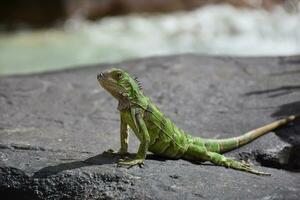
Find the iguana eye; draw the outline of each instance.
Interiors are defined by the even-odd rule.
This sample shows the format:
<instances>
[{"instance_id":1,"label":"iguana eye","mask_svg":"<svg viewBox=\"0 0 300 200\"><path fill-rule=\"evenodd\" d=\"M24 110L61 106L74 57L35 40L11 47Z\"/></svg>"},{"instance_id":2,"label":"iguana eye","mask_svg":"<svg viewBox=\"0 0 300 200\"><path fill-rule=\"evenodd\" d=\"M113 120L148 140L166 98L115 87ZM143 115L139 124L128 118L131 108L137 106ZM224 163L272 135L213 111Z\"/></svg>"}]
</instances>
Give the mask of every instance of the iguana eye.
<instances>
[{"instance_id":1,"label":"iguana eye","mask_svg":"<svg viewBox=\"0 0 300 200\"><path fill-rule=\"evenodd\" d=\"M116 71L118 72L114 72L112 75L112 78L117 81L121 79L122 77L122 72Z\"/></svg>"},{"instance_id":2,"label":"iguana eye","mask_svg":"<svg viewBox=\"0 0 300 200\"><path fill-rule=\"evenodd\" d=\"M122 77L122 73L121 72L117 72L116 76L118 80L119 79Z\"/></svg>"}]
</instances>

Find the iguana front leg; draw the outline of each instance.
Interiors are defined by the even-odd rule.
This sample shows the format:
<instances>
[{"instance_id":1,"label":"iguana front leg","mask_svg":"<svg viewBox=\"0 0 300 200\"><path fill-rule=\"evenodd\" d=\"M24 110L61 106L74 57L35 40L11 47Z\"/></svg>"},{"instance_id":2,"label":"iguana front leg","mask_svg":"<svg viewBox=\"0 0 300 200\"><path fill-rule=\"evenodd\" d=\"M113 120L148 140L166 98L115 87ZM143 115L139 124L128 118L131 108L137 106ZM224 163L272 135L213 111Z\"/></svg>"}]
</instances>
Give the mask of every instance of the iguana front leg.
<instances>
[{"instance_id":1,"label":"iguana front leg","mask_svg":"<svg viewBox=\"0 0 300 200\"><path fill-rule=\"evenodd\" d=\"M120 148L118 152L117 152L112 149L110 149L104 152L105 153L115 155L121 155L121 157L125 157L125 156L129 155L128 152L128 140L129 134L128 125L125 120L121 113L120 114Z\"/></svg>"},{"instance_id":2,"label":"iguana front leg","mask_svg":"<svg viewBox=\"0 0 300 200\"><path fill-rule=\"evenodd\" d=\"M135 165L139 165L141 168L144 164L144 161L146 157L146 153L147 153L150 141L150 137L145 123L141 115L142 114L138 112L137 111L135 115L135 112L132 116L136 119L132 121L135 121L136 123L137 129L136 134L140 142L139 148L135 158L123 161L119 161L118 164L121 165L126 165L130 167Z\"/></svg>"},{"instance_id":3,"label":"iguana front leg","mask_svg":"<svg viewBox=\"0 0 300 200\"><path fill-rule=\"evenodd\" d=\"M120 113L120 122L121 120L120 127L120 142L121 146L118 152L120 154L123 156L128 154L128 138L129 136L128 125L122 115Z\"/></svg>"}]
</instances>

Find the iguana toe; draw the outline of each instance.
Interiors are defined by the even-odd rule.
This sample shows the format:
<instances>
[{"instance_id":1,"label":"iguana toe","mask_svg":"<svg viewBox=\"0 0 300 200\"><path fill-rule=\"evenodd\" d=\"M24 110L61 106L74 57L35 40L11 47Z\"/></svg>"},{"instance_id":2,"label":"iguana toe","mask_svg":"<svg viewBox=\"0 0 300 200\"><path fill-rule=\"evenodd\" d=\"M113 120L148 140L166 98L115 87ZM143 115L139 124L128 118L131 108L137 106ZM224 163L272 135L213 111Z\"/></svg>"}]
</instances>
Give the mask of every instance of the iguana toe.
<instances>
[{"instance_id":1,"label":"iguana toe","mask_svg":"<svg viewBox=\"0 0 300 200\"><path fill-rule=\"evenodd\" d=\"M118 166L128 166L128 168L130 168L136 165L140 166L138 167L143 167L144 165L144 159L132 159L126 160L120 159L119 163L118 161Z\"/></svg>"}]
</instances>

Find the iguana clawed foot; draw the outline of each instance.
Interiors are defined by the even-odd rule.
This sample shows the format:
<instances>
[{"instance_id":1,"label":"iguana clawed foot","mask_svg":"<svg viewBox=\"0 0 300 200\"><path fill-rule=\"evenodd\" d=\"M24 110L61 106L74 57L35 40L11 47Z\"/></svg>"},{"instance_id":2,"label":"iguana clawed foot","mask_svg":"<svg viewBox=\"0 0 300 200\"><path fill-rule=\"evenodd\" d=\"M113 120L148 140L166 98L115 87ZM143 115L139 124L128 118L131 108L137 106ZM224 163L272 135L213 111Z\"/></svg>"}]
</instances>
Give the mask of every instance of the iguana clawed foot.
<instances>
[{"instance_id":1,"label":"iguana clawed foot","mask_svg":"<svg viewBox=\"0 0 300 200\"><path fill-rule=\"evenodd\" d=\"M251 167L251 165L248 161L242 160L241 159L241 163L246 166L249 167Z\"/></svg>"},{"instance_id":2,"label":"iguana clawed foot","mask_svg":"<svg viewBox=\"0 0 300 200\"><path fill-rule=\"evenodd\" d=\"M231 165L227 167L229 167L243 171L244 171L258 175L263 175L270 176L271 174L263 172L258 171L252 168L251 168L249 163L234 161L228 163Z\"/></svg>"},{"instance_id":3,"label":"iguana clawed foot","mask_svg":"<svg viewBox=\"0 0 300 200\"><path fill-rule=\"evenodd\" d=\"M138 167L143 167L144 165L144 159L132 159L124 160L120 159L118 163L119 168L121 166L128 166L128 168L130 168L136 165L140 166Z\"/></svg>"},{"instance_id":4,"label":"iguana clawed foot","mask_svg":"<svg viewBox=\"0 0 300 200\"><path fill-rule=\"evenodd\" d=\"M247 165L245 165L244 164L243 169L246 169L243 171L249 172L254 174L259 175L271 176L271 174L269 173L261 172L256 170L252 168Z\"/></svg>"}]
</instances>

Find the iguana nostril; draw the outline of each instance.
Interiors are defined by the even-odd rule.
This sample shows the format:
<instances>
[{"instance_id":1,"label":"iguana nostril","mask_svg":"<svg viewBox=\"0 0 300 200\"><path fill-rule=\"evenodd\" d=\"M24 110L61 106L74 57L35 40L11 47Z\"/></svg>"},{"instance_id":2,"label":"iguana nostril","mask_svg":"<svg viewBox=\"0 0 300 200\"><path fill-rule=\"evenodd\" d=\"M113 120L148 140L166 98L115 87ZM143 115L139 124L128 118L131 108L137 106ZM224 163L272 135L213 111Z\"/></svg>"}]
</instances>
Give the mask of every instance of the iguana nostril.
<instances>
[{"instance_id":1,"label":"iguana nostril","mask_svg":"<svg viewBox=\"0 0 300 200\"><path fill-rule=\"evenodd\" d=\"M100 72L97 76L97 79L99 79L105 75L101 72L101 74Z\"/></svg>"}]
</instances>

